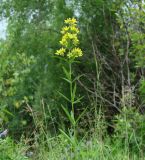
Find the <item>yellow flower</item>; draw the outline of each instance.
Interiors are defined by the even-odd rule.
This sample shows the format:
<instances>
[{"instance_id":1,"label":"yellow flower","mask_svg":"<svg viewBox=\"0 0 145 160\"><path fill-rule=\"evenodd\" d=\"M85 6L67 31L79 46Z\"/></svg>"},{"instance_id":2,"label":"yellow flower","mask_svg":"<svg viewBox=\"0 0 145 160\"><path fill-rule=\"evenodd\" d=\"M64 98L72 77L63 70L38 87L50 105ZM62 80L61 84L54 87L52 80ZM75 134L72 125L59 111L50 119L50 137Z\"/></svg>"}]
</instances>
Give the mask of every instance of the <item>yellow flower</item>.
<instances>
[{"instance_id":1,"label":"yellow flower","mask_svg":"<svg viewBox=\"0 0 145 160\"><path fill-rule=\"evenodd\" d=\"M79 41L76 35L77 34L74 34L73 38L72 41L73 39L73 43L76 47L79 43Z\"/></svg>"},{"instance_id":2,"label":"yellow flower","mask_svg":"<svg viewBox=\"0 0 145 160\"><path fill-rule=\"evenodd\" d=\"M73 45L77 46L79 42L78 37L77 39L77 34L67 33L65 34L64 34L61 41L60 40L60 44L66 47L68 47L69 42L72 41Z\"/></svg>"},{"instance_id":3,"label":"yellow flower","mask_svg":"<svg viewBox=\"0 0 145 160\"><path fill-rule=\"evenodd\" d=\"M71 50L67 55L67 56L70 60L72 58L81 57L83 55L82 50L79 48L75 48Z\"/></svg>"},{"instance_id":4,"label":"yellow flower","mask_svg":"<svg viewBox=\"0 0 145 160\"><path fill-rule=\"evenodd\" d=\"M67 47L68 45L69 33L65 33L67 34L64 34L61 41L60 42L61 45Z\"/></svg>"},{"instance_id":5,"label":"yellow flower","mask_svg":"<svg viewBox=\"0 0 145 160\"><path fill-rule=\"evenodd\" d=\"M66 50L63 48L60 49L56 51L58 52L54 53L57 55L64 56L64 54Z\"/></svg>"},{"instance_id":6,"label":"yellow flower","mask_svg":"<svg viewBox=\"0 0 145 160\"><path fill-rule=\"evenodd\" d=\"M79 41L77 37L77 34L74 34L68 33L68 40L72 40L72 42L76 47L78 45Z\"/></svg>"},{"instance_id":7,"label":"yellow flower","mask_svg":"<svg viewBox=\"0 0 145 160\"><path fill-rule=\"evenodd\" d=\"M79 30L76 26L77 21L76 20L75 18L69 18L65 20L65 24L67 24L67 26L64 26L61 31L62 35L62 39L59 41L61 45L62 46L64 46L61 49L57 50L55 54L57 55L64 56L64 55L67 49L70 52L66 54L66 55L69 59L79 57L83 55L82 50L79 48L73 48L78 46L79 42L78 36Z\"/></svg>"},{"instance_id":8,"label":"yellow flower","mask_svg":"<svg viewBox=\"0 0 145 160\"><path fill-rule=\"evenodd\" d=\"M65 20L66 25L67 24L69 24L73 25L74 23L74 26L77 22L78 21L74 18L69 18Z\"/></svg>"},{"instance_id":9,"label":"yellow flower","mask_svg":"<svg viewBox=\"0 0 145 160\"><path fill-rule=\"evenodd\" d=\"M69 27L65 26L64 28L63 26L61 33L64 34L69 30Z\"/></svg>"},{"instance_id":10,"label":"yellow flower","mask_svg":"<svg viewBox=\"0 0 145 160\"><path fill-rule=\"evenodd\" d=\"M77 23L77 20L74 18L72 18L71 21L73 23Z\"/></svg>"},{"instance_id":11,"label":"yellow flower","mask_svg":"<svg viewBox=\"0 0 145 160\"><path fill-rule=\"evenodd\" d=\"M74 26L72 26L71 25L70 30L75 33L79 33L79 29Z\"/></svg>"}]
</instances>

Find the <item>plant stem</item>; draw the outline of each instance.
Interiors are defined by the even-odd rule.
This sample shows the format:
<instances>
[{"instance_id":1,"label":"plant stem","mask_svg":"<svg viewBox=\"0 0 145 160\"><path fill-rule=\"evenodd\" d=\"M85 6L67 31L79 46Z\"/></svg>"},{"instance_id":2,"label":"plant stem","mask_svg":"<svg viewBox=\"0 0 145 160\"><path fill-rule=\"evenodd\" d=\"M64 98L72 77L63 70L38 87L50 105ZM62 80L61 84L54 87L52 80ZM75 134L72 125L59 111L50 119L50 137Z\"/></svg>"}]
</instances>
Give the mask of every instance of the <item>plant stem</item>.
<instances>
[{"instance_id":1,"label":"plant stem","mask_svg":"<svg viewBox=\"0 0 145 160\"><path fill-rule=\"evenodd\" d=\"M70 82L70 95L71 103L71 107L73 116L74 118L74 101L75 97L72 96L74 96L73 93L73 86L72 73L72 62L69 62L69 76L70 80L69 78ZM76 136L77 136L76 131L76 124L74 123L72 127L73 129L75 141L77 139ZM75 117L74 120L75 122Z\"/></svg>"},{"instance_id":2,"label":"plant stem","mask_svg":"<svg viewBox=\"0 0 145 160\"><path fill-rule=\"evenodd\" d=\"M69 78L70 82L70 91L71 105L72 112L74 115L74 105L73 92L73 88L72 75L72 62L69 62L69 71L70 77L69 75L70 80Z\"/></svg>"}]
</instances>

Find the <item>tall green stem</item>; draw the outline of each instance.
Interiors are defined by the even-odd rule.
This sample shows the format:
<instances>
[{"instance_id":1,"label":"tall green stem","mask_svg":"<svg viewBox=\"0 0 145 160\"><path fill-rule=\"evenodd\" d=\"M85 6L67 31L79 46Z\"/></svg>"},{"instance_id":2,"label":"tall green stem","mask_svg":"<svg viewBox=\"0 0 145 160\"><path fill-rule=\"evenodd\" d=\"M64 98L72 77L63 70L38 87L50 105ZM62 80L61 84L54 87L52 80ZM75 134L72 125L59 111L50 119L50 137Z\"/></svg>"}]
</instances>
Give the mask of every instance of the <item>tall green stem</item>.
<instances>
[{"instance_id":1,"label":"tall green stem","mask_svg":"<svg viewBox=\"0 0 145 160\"><path fill-rule=\"evenodd\" d=\"M73 116L74 118L74 101L75 97L72 96L74 96L73 93L73 86L72 73L72 62L69 62L69 73L70 87L70 93L71 107ZM73 124L73 127L74 137L76 141L76 135L77 137L76 130L76 124Z\"/></svg>"},{"instance_id":2,"label":"tall green stem","mask_svg":"<svg viewBox=\"0 0 145 160\"><path fill-rule=\"evenodd\" d=\"M73 87L72 74L72 62L69 62L69 71L70 77L69 75L70 81L70 94L71 102L71 106L73 114L74 114L74 105L73 92Z\"/></svg>"}]
</instances>

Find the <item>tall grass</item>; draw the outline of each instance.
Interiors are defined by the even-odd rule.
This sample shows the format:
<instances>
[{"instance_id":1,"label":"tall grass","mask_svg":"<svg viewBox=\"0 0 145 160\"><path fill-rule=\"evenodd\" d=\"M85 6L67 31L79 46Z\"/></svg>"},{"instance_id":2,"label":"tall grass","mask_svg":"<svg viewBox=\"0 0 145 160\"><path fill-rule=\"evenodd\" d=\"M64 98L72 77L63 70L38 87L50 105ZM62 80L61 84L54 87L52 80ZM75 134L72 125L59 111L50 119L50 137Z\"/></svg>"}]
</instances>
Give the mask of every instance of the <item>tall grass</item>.
<instances>
[{"instance_id":1,"label":"tall grass","mask_svg":"<svg viewBox=\"0 0 145 160\"><path fill-rule=\"evenodd\" d=\"M104 127L98 125L95 129L97 132L89 136L79 138L77 143L72 143L74 137L69 136L69 140L64 134L60 132L60 133L56 135L50 136L49 131L47 132L43 132L45 126L42 126L41 131L40 133L36 133L35 136L34 148L33 149L34 154L32 158L32 159L45 160L65 160L63 159L70 160L104 160L135 160L144 159L144 155L143 150L144 143L141 139L144 137L139 137L139 136L135 129L134 128L133 130L129 125L133 122L130 123L128 119L126 119L119 117L120 118L116 120L117 129L115 133L111 137L106 135L106 131L102 131L99 129ZM100 124L101 125L105 125L105 121L104 123ZM140 126L140 129L143 129L142 126ZM130 130L132 129L132 132ZM103 135L101 134L104 133Z\"/></svg>"},{"instance_id":2,"label":"tall grass","mask_svg":"<svg viewBox=\"0 0 145 160\"><path fill-rule=\"evenodd\" d=\"M55 130L52 135L48 127L47 114L51 117L52 121L54 117L52 116L51 111L48 114L49 107L49 105L45 105L41 100L42 106L42 115L43 119L40 119L37 113L27 103L27 106L31 112L31 114L35 123L35 131L33 135L33 140L30 144L23 140L16 144L9 138L0 141L0 160L8 159L15 160L27 159L36 160L98 160L141 160L145 159L144 157L145 141L145 116L139 113L139 111L133 107L127 106L125 100L119 114L115 117L113 122L114 128L114 132L112 135L108 135L107 130L108 125L105 118L101 108L95 112L95 121L94 126L90 125L89 129L83 130L86 132L82 135L77 137L77 144L74 139L74 135L67 132L63 132L63 130L59 132L55 129L55 124L53 130ZM89 131L93 128L93 132ZM79 129L80 125L76 127ZM30 155L28 153L34 153ZM29 143L29 136L28 141ZM84 120L86 119L82 118Z\"/></svg>"}]
</instances>

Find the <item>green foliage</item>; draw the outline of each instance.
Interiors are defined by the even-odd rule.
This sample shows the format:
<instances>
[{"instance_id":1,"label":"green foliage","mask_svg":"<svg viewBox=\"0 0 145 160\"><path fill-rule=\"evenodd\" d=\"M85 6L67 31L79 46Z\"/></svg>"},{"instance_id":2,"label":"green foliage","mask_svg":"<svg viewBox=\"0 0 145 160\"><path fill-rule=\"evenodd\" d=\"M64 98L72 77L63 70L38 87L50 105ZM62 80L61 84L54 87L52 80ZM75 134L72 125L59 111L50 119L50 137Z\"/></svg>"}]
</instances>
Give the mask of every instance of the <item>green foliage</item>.
<instances>
[{"instance_id":1,"label":"green foliage","mask_svg":"<svg viewBox=\"0 0 145 160\"><path fill-rule=\"evenodd\" d=\"M30 159L26 157L25 154L27 150L27 147L20 143L16 145L13 141L12 139L8 138L4 139L0 139L0 160L26 160Z\"/></svg>"},{"instance_id":2,"label":"green foliage","mask_svg":"<svg viewBox=\"0 0 145 160\"><path fill-rule=\"evenodd\" d=\"M32 66L28 66L30 72L25 75L25 82L19 83L15 88L19 90L19 94L14 100L12 96L8 101L9 105L15 103L16 106L19 106L23 100L24 97L29 100L29 103L35 111L41 113L41 107L40 103L44 98L44 102L50 105L52 113L56 117L55 123L60 124L57 122L61 121L63 116L59 119L61 112L61 108L59 102L64 103L57 91L64 93L65 91L65 95L69 95L66 85L60 81L58 77L62 77L61 66L61 61L55 59L51 57L55 52L58 48L58 43L60 36L59 31L63 24L63 20L69 17L77 17L79 21L78 25L79 25L81 33L78 37L81 39L80 44L86 54L84 59L87 63L75 65L74 66L76 69L73 74L78 76L77 72L82 72L80 68L84 68L85 72L87 76L91 73L91 76L93 80L93 83L88 83L91 81L84 80L84 84L91 88L93 87L94 83L96 83L95 76L96 73L94 69L95 64L92 55L92 39L94 44L96 41L96 36L93 36L98 34L102 41L102 45L99 44L99 49L102 52L107 53L104 48L108 48L105 44L108 40L108 38L111 33L111 29L105 21L103 16L104 11L108 14L115 14L109 10L111 5L106 1L102 0L89 2L87 1L79 1L69 2L62 0L50 1L44 0L39 2L35 0L30 2L25 0L21 3L16 0L12 0L9 4L7 1L2 1L0 6L1 10L1 16L8 19L7 38L4 43L6 50L6 55L13 54L13 56L17 57L17 53L24 53L29 59L32 55L36 61ZM78 86L77 89L78 93L83 92L84 96L88 97L83 87ZM90 98L86 98L85 101L86 102L85 106L81 105L80 106L82 110L88 105L89 99ZM28 115L25 110L21 110L22 107L18 109L26 114L27 119L30 119ZM26 103L21 105L26 107ZM109 26L111 26L111 24L108 20ZM12 113L16 111L11 109ZM90 95L90 96L94 98L94 95ZM107 21L107 15L105 18ZM90 58L90 61L86 60ZM76 79L77 81L80 79Z\"/></svg>"},{"instance_id":3,"label":"green foliage","mask_svg":"<svg viewBox=\"0 0 145 160\"><path fill-rule=\"evenodd\" d=\"M45 0L40 2L34 0L30 2L24 1L20 3L16 0L14 0L9 3L5 1L1 1L0 7L1 11L1 16L8 19L7 38L3 43L1 47L3 58L1 59L2 63L3 70L1 74L5 74L7 69L4 65L7 61L16 61L13 63L17 63L17 68L15 65L13 68L13 72L11 66L9 66L10 70L13 73L8 73L11 78L14 71L18 75L17 81L21 76L21 83L20 81L12 87L9 87L11 92L15 92L11 90L17 90L17 94L16 92L15 95L7 97L4 100L2 97L4 103L8 103L8 105L4 105L1 109L6 109L12 113L17 116L12 118L16 124L11 126L14 127L22 125L22 127L27 127L18 123L24 120L28 122L31 122L31 117L27 111L27 107L26 102L33 106L32 108L41 114L42 109L40 105L43 98L45 103L49 104L52 113L56 118L55 122L57 125L59 121L59 115L58 111L60 107L59 103L60 95L56 92L57 90L61 91L65 90L63 84L56 75L62 75L59 60L54 59L52 56L58 47L56 42L60 36L58 32L59 28L62 26L63 20L67 14L70 15L72 14L71 9L66 7L66 3L62 0L56 1L49 1L49 2ZM35 62L36 63L30 64L25 67L17 57L17 53L21 54L24 53L28 61L33 57ZM24 75L18 74L26 67L29 71ZM1 113L1 117L7 121L8 119L3 110ZM64 9L62 14L60 14L60 9ZM17 106L16 108L13 106ZM48 121L50 120L48 117Z\"/></svg>"},{"instance_id":4,"label":"green foliage","mask_svg":"<svg viewBox=\"0 0 145 160\"><path fill-rule=\"evenodd\" d=\"M119 139L115 141L111 142L113 141L111 139L106 137L106 138L102 140L98 138L97 134L96 136L92 135L93 136L89 139L84 138L77 143L73 143L73 145L76 145L72 149L72 143L64 134L60 134L59 136L48 139L49 141L48 145L46 148L45 146L42 142L42 140L39 144L37 150L36 150L38 154L32 158L36 159L37 158L39 160L43 159L45 160L49 159L52 160L56 160L60 159L61 160L65 159L70 160L89 160L87 159L96 160L101 160L99 159L106 160L126 160L131 159L135 160L142 159L143 157L143 155L138 155L137 152L134 152L128 151L128 147L124 148L120 145L120 143ZM73 137L71 137L71 141L73 141Z\"/></svg>"},{"instance_id":5,"label":"green foliage","mask_svg":"<svg viewBox=\"0 0 145 160\"><path fill-rule=\"evenodd\" d=\"M145 13L144 15L145 4L141 1L139 2L131 2L127 4L128 3L122 3L121 7L118 14L117 13L118 21L120 24L120 28L125 32L124 37L125 38L126 38L129 44L129 50L132 57L135 61L136 62L135 67L143 67L144 65L144 54L145 54L144 50L145 46L144 43L145 39L144 32L145 17L144 19Z\"/></svg>"},{"instance_id":6,"label":"green foliage","mask_svg":"<svg viewBox=\"0 0 145 160\"><path fill-rule=\"evenodd\" d=\"M145 5L144 1L121 0L76 0L72 1L64 0L22 0L0 0L0 17L6 19L8 23L6 39L0 41L0 126L5 127L8 123L8 128L10 128L10 134L17 140L23 132L28 137L32 138L31 147L34 147L34 159L65 159L76 160L103 159L114 160L143 159L144 153L143 154L145 140L144 133L145 129L144 118L137 110L131 107L142 108L144 103L145 83L144 79L145 51L145 38L144 33L145 27ZM2 156L7 156L12 159L23 159L23 146L16 144L9 138L0 141L0 148ZM69 17L76 17L80 33L77 38L78 30L73 28L66 22L68 28L62 28L62 40L59 32L63 25L63 21ZM75 60L75 58L82 55L82 51L77 47L79 38L80 46L84 55L81 59L81 63ZM55 51L59 55L66 57L68 60L54 56ZM15 154L16 150L19 157L17 158ZM67 29L70 34L65 34ZM63 48L59 49L61 44ZM2 159L9 159L5 157ZM58 43L61 38L60 44Z\"/></svg>"},{"instance_id":7,"label":"green foliage","mask_svg":"<svg viewBox=\"0 0 145 160\"><path fill-rule=\"evenodd\" d=\"M129 151L133 151L140 154L144 154L142 153L145 147L145 134L144 136L145 129L145 125L144 123L145 119L145 115L140 114L135 108L130 108L124 107L120 115L116 116L115 125L115 139L117 139L118 143L120 140L120 145L123 147L127 147Z\"/></svg>"},{"instance_id":8,"label":"green foliage","mask_svg":"<svg viewBox=\"0 0 145 160\"><path fill-rule=\"evenodd\" d=\"M1 50L0 55L0 70L1 68L0 77L0 104L1 108L0 110L1 118L6 122L14 117L15 113L18 112L19 108L25 104L26 99L30 99L32 95L26 93L25 87L29 84L30 78L29 80L29 75L32 67L35 63L36 61L34 57L32 56L25 56L27 55L23 53L19 54L21 53L12 54L12 55L7 53L6 48L4 49L6 50ZM1 47L7 47L6 44L1 44Z\"/></svg>"}]
</instances>

